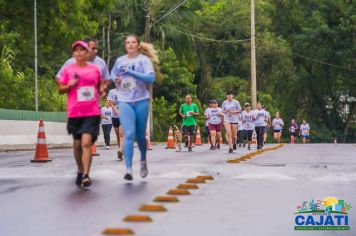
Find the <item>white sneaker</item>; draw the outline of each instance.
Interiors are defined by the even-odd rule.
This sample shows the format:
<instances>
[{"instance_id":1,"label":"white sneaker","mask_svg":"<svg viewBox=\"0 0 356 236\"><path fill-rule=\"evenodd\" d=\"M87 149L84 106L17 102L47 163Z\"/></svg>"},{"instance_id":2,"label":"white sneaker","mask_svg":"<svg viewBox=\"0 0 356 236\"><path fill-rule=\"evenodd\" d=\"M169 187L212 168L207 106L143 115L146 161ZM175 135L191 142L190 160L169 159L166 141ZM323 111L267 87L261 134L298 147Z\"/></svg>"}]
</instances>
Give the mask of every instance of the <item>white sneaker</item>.
<instances>
[{"instance_id":1,"label":"white sneaker","mask_svg":"<svg viewBox=\"0 0 356 236\"><path fill-rule=\"evenodd\" d=\"M147 162L145 161L141 161L140 164L141 164L140 173L141 177L144 178L148 175Z\"/></svg>"},{"instance_id":2,"label":"white sneaker","mask_svg":"<svg viewBox=\"0 0 356 236\"><path fill-rule=\"evenodd\" d=\"M106 146L106 149L110 149L110 146Z\"/></svg>"},{"instance_id":3,"label":"white sneaker","mask_svg":"<svg viewBox=\"0 0 356 236\"><path fill-rule=\"evenodd\" d=\"M133 179L132 173L132 169L127 168L129 169L126 170L126 174L124 175L124 179L128 181L132 181Z\"/></svg>"}]
</instances>

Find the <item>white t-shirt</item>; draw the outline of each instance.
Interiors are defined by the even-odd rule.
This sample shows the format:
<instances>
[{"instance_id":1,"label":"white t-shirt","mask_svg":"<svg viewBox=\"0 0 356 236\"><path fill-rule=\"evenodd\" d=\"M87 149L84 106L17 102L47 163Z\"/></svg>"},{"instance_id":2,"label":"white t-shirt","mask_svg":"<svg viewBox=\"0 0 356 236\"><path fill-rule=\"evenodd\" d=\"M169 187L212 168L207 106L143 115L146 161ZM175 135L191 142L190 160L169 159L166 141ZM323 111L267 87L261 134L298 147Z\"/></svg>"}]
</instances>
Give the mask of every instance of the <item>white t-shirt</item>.
<instances>
[{"instance_id":1,"label":"white t-shirt","mask_svg":"<svg viewBox=\"0 0 356 236\"><path fill-rule=\"evenodd\" d=\"M248 111L244 111L241 113L241 117L243 125L243 129L246 130L254 130L255 126L254 117L255 115L253 111L247 112Z\"/></svg>"},{"instance_id":2,"label":"white t-shirt","mask_svg":"<svg viewBox=\"0 0 356 236\"><path fill-rule=\"evenodd\" d=\"M113 111L111 107L102 107L101 110L101 115L106 117L104 118L102 118L101 124L105 125L110 124L112 124L112 118L111 120L113 112Z\"/></svg>"},{"instance_id":3,"label":"white t-shirt","mask_svg":"<svg viewBox=\"0 0 356 236\"><path fill-rule=\"evenodd\" d=\"M309 135L310 127L308 123L304 124L302 123L300 126L301 133L304 137L304 135Z\"/></svg>"},{"instance_id":4,"label":"white t-shirt","mask_svg":"<svg viewBox=\"0 0 356 236\"><path fill-rule=\"evenodd\" d=\"M225 114L224 115L224 122L235 123L237 124L238 122L238 113L232 114L228 114L229 111L241 111L241 107L239 101L238 101L234 99L231 101L225 100L222 105L222 110L223 110Z\"/></svg>"},{"instance_id":5,"label":"white t-shirt","mask_svg":"<svg viewBox=\"0 0 356 236\"><path fill-rule=\"evenodd\" d=\"M238 124L238 131L243 130L244 130L244 128L242 120L242 114L240 114L242 113L238 114L238 119L239 117Z\"/></svg>"},{"instance_id":6,"label":"white t-shirt","mask_svg":"<svg viewBox=\"0 0 356 236\"><path fill-rule=\"evenodd\" d=\"M276 130L282 130L282 129L284 125L284 123L282 119L280 118L276 119L278 118L274 118L272 122L273 129Z\"/></svg>"},{"instance_id":7,"label":"white t-shirt","mask_svg":"<svg viewBox=\"0 0 356 236\"><path fill-rule=\"evenodd\" d=\"M118 96L118 91L115 87L114 89L111 89L108 94L107 99L108 100L112 101L115 104L117 109L118 109L118 103L119 105ZM115 118L119 118L119 114L117 113L113 110L113 112L112 117Z\"/></svg>"},{"instance_id":8,"label":"white t-shirt","mask_svg":"<svg viewBox=\"0 0 356 236\"><path fill-rule=\"evenodd\" d=\"M208 115L209 117L209 121L208 119L209 124L211 124L216 125L221 123L222 121L221 116L217 114L222 114L222 108L218 107L216 108L210 108Z\"/></svg>"},{"instance_id":9,"label":"white t-shirt","mask_svg":"<svg viewBox=\"0 0 356 236\"><path fill-rule=\"evenodd\" d=\"M256 127L261 127L266 126L267 115L268 115L266 111L263 109L260 110L256 109L255 111L254 109L254 113L256 117L255 124Z\"/></svg>"},{"instance_id":10,"label":"white t-shirt","mask_svg":"<svg viewBox=\"0 0 356 236\"><path fill-rule=\"evenodd\" d=\"M209 110L212 108L208 107L204 112L204 116L208 116L209 114ZM208 126L209 122L209 119L206 119L205 126Z\"/></svg>"}]
</instances>

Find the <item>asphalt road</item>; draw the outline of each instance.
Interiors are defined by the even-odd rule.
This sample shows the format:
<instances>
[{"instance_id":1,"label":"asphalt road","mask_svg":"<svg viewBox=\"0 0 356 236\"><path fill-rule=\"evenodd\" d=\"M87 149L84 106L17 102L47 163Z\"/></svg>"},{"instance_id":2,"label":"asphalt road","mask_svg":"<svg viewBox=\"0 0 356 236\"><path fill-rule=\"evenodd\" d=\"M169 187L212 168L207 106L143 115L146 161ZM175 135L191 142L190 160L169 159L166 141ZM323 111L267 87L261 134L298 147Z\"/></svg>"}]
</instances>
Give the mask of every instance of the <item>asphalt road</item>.
<instances>
[{"instance_id":1,"label":"asphalt road","mask_svg":"<svg viewBox=\"0 0 356 236\"><path fill-rule=\"evenodd\" d=\"M166 150L163 145L154 145L153 150L149 152L149 176L145 179L139 178L138 151L135 149L134 180L131 184L123 180L124 169L123 162L117 161L114 149L106 150L99 148L100 156L94 157L91 175L94 183L88 192L77 188L74 183L75 167L71 149L54 149L49 151L52 162L46 163L29 163L34 156L34 151L0 152L0 235L8 236L17 235L55 236L100 235L103 230L110 227L117 228L130 228L138 235L160 236L197 235L241 236L330 235L356 235L356 206L349 211L350 231L294 231L295 207L307 200L324 198L330 196L343 199L352 206L356 205L356 145L330 144L309 144L307 145L286 145L282 148L261 154L246 162L235 164L226 163L227 160L236 158L248 153L246 149L240 149L232 154L227 154L227 147L223 145L222 150L209 151L207 145L194 148L192 154L186 151L178 153L173 150ZM153 199L157 196L165 196L167 191L199 175L209 175L215 178L205 184L198 184L199 189L190 191L191 195L178 197L180 203L163 203L169 211L162 213L144 213L137 210L144 204L154 204ZM122 221L124 217L133 214L150 216L153 221L149 223L130 223Z\"/></svg>"}]
</instances>

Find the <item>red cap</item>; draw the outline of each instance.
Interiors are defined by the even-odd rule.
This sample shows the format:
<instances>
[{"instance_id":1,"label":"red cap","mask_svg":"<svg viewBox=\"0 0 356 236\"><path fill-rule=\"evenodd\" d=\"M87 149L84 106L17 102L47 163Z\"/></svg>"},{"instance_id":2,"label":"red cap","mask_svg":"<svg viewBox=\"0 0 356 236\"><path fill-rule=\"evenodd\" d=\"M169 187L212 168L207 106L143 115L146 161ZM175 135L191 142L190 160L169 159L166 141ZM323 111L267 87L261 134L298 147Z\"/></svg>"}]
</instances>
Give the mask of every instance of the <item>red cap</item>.
<instances>
[{"instance_id":1,"label":"red cap","mask_svg":"<svg viewBox=\"0 0 356 236\"><path fill-rule=\"evenodd\" d=\"M89 49L88 44L84 41L79 41L81 40L74 42L72 45L72 49L73 51L76 46L81 46L87 50L88 52Z\"/></svg>"}]
</instances>

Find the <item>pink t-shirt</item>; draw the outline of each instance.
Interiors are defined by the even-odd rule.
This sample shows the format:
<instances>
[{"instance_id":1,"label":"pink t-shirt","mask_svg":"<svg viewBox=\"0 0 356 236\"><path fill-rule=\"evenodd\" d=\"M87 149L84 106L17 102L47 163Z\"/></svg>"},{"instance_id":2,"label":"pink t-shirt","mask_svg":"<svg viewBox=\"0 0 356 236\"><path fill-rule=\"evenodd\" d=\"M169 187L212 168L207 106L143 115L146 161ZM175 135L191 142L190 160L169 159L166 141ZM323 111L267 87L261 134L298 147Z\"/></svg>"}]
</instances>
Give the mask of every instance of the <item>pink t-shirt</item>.
<instances>
[{"instance_id":1,"label":"pink t-shirt","mask_svg":"<svg viewBox=\"0 0 356 236\"><path fill-rule=\"evenodd\" d=\"M68 91L67 102L67 116L71 118L76 117L84 117L100 115L100 111L98 91L98 85L101 83L102 79L99 68L95 65L89 64L83 67L74 64L64 67L60 75L59 82L65 85L67 85L71 79L79 78L77 85L73 87Z\"/></svg>"}]
</instances>

